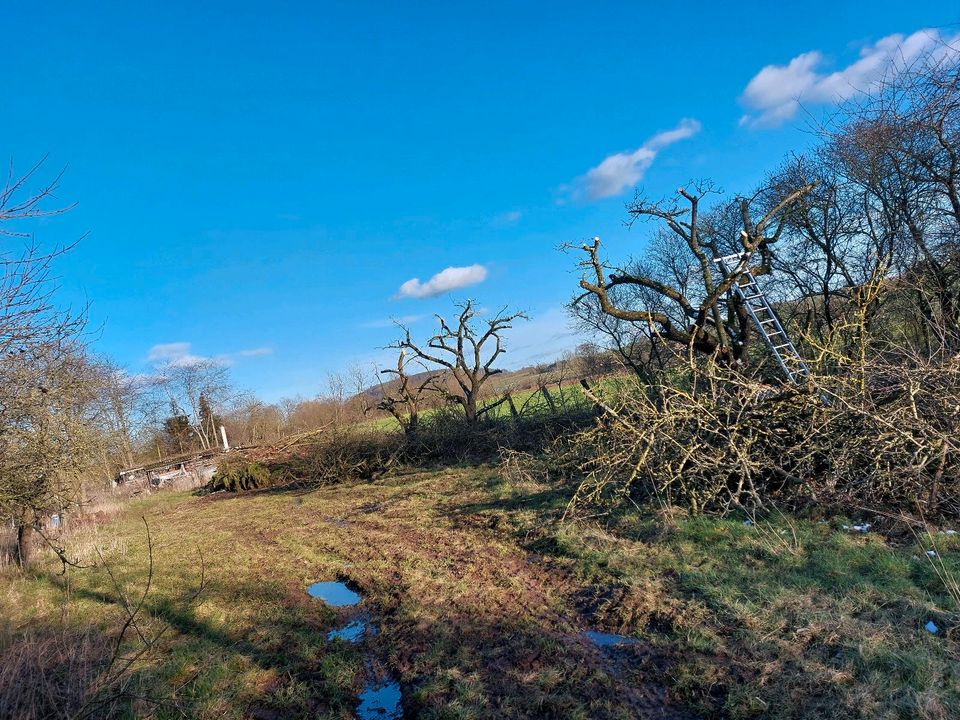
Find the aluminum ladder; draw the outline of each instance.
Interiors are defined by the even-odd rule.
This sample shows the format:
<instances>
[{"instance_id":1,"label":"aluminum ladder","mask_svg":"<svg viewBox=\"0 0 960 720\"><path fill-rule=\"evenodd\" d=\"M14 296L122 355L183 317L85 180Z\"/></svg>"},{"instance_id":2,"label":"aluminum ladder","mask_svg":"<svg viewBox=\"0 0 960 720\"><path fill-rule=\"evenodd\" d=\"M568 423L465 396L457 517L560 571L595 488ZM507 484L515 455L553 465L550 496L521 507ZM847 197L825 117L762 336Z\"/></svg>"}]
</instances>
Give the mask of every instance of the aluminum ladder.
<instances>
[{"instance_id":1,"label":"aluminum ladder","mask_svg":"<svg viewBox=\"0 0 960 720\"><path fill-rule=\"evenodd\" d=\"M790 339L762 290L751 272L745 268L738 275L733 284L732 288L740 298L764 341L786 377L791 383L800 384L809 376L809 369ZM728 278L740 265L745 257L743 253L713 258L724 278Z\"/></svg>"}]
</instances>

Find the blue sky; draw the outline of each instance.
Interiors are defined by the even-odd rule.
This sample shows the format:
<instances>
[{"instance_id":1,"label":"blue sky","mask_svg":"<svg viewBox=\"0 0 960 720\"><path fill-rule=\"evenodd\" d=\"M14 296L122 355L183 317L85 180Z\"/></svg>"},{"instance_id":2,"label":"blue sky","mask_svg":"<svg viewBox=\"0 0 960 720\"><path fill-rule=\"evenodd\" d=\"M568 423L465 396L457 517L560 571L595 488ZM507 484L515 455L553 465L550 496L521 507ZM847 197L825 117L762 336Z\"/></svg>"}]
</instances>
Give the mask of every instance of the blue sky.
<instances>
[{"instance_id":1,"label":"blue sky","mask_svg":"<svg viewBox=\"0 0 960 720\"><path fill-rule=\"evenodd\" d=\"M348 3L99 3L20 3L5 12L5 75L0 150L21 169L49 153L48 173L68 165L58 196L78 208L36 226L37 239L50 245L90 233L59 266L64 301L89 304L96 348L138 373L171 356L220 357L231 363L234 380L266 398L322 392L327 372L384 355L379 349L395 337L389 318L411 318L414 332L428 334L430 313L447 311L456 299L473 296L481 306L525 308L534 319L511 337L508 366L529 362L572 345L562 308L576 288L575 260L555 248L599 234L613 258L637 253L644 246L644 228L625 229L625 205L636 181L659 197L692 178L709 177L731 193L748 190L788 152L811 141L795 99L817 112L889 61L892 46L923 52L930 27L947 39L957 35L960 10L953 2L817 2L795 3L648 3Z\"/></svg>"}]
</instances>

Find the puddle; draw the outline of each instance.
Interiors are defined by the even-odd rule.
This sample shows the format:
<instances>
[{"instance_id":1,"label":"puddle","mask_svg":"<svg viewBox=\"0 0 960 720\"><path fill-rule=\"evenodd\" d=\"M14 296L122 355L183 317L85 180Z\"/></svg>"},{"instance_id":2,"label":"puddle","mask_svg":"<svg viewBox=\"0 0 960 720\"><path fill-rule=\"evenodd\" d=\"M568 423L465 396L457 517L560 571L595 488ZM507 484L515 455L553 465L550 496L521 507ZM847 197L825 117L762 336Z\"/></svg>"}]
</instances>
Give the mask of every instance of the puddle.
<instances>
[{"instance_id":1,"label":"puddle","mask_svg":"<svg viewBox=\"0 0 960 720\"><path fill-rule=\"evenodd\" d=\"M402 717L401 702L401 691L398 683L391 681L379 684L369 683L359 695L360 702L357 711L357 717L361 720L398 720Z\"/></svg>"},{"instance_id":2,"label":"puddle","mask_svg":"<svg viewBox=\"0 0 960 720\"><path fill-rule=\"evenodd\" d=\"M341 582L319 582L307 586L307 592L310 596L321 600L333 607L342 607L356 605L362 600L361 596L357 593L349 589L345 583Z\"/></svg>"},{"instance_id":3,"label":"puddle","mask_svg":"<svg viewBox=\"0 0 960 720\"><path fill-rule=\"evenodd\" d=\"M401 700L401 691L399 683L389 680L374 681L370 679L358 697L357 718L361 720L398 720L402 717ZM358 605L362 600L361 595L348 587L345 582L335 581L313 583L306 588L310 596L321 600L332 607L345 607ZM350 643L360 643L366 634L373 636L379 631L366 612L354 612L352 620L342 627L328 632L327 641L339 640ZM371 660L366 658L367 678L373 677Z\"/></svg>"},{"instance_id":4,"label":"puddle","mask_svg":"<svg viewBox=\"0 0 960 720\"><path fill-rule=\"evenodd\" d=\"M355 643L361 639L367 630L367 622L364 620L356 620L349 623L342 628L330 631L327 636L328 641L332 641L338 639L348 642Z\"/></svg>"},{"instance_id":5,"label":"puddle","mask_svg":"<svg viewBox=\"0 0 960 720\"><path fill-rule=\"evenodd\" d=\"M587 631L583 634L592 642L599 647L609 647L625 645L632 645L638 643L638 639L620 635L595 631Z\"/></svg>"}]
</instances>

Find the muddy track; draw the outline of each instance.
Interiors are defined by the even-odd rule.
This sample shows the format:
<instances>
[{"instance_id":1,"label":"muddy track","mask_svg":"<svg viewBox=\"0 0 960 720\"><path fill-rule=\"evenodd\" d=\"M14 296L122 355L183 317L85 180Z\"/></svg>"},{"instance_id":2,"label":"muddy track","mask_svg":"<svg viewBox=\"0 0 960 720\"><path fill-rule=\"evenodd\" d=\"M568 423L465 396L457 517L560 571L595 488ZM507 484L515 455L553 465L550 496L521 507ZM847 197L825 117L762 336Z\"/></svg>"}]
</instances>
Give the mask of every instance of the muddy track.
<instances>
[{"instance_id":1,"label":"muddy track","mask_svg":"<svg viewBox=\"0 0 960 720\"><path fill-rule=\"evenodd\" d=\"M363 591L380 632L374 650L379 666L391 669L404 686L406 716L440 713L444 705L462 703L462 695L475 696L474 708L481 717L565 717L578 710L598 719L627 717L681 719L697 717L671 699L666 676L672 660L666 652L641 643L600 649L582 635L594 623L577 599L583 588L564 571L521 549L508 539L484 528L484 523L451 522L442 507L392 487L389 491L368 486L362 494L332 487L322 490L324 514L316 519L314 541L346 558L341 575Z\"/></svg>"}]
</instances>

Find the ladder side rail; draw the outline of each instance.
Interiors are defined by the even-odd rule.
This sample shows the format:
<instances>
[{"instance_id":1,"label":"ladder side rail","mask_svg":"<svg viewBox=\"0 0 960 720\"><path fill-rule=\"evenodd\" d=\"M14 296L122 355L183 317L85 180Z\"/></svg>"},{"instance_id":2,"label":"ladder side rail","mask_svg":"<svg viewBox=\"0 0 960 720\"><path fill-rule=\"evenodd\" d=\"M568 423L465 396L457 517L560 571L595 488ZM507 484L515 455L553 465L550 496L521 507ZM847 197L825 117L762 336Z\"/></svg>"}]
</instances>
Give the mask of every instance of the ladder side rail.
<instances>
[{"instance_id":1,"label":"ladder side rail","mask_svg":"<svg viewBox=\"0 0 960 720\"><path fill-rule=\"evenodd\" d=\"M808 377L809 369L783 325L775 311L764 294L763 303L768 314L774 321L773 325L777 332L784 340L784 344L792 358L797 362L798 368L792 371L790 375L797 374ZM772 333L766 336L769 341ZM775 350L778 354L780 350Z\"/></svg>"},{"instance_id":2,"label":"ladder side rail","mask_svg":"<svg viewBox=\"0 0 960 720\"><path fill-rule=\"evenodd\" d=\"M796 374L805 377L809 375L809 369L799 353L779 318L764 294L762 300L763 308L773 321L774 333L767 333L761 326L761 333L771 351L775 355L791 381L797 383ZM796 368L790 369L783 358L784 354L789 355L797 364ZM784 343L779 347L773 345L772 335L778 335L784 339ZM752 316L756 317L756 313L752 312ZM785 348L787 353L781 353Z\"/></svg>"},{"instance_id":3,"label":"ladder side rail","mask_svg":"<svg viewBox=\"0 0 960 720\"><path fill-rule=\"evenodd\" d=\"M769 336L767 335L754 307L750 303L745 300L745 296L738 283L734 283L737 295L739 296L765 344L790 382L796 382L790 369L786 364L780 353L773 344ZM767 311L770 316L774 321L774 326L778 334L783 334L782 326L770 308L764 296L762 299L763 305L760 309ZM751 273L745 273L750 279L754 283Z\"/></svg>"},{"instance_id":4,"label":"ladder side rail","mask_svg":"<svg viewBox=\"0 0 960 720\"><path fill-rule=\"evenodd\" d=\"M809 370L773 309L752 273L746 269L739 274L747 280L742 285L738 279L731 285L746 309L764 342L790 382L797 384L798 380L794 375L809 376ZM725 278L733 274L730 265L731 260L737 260L735 267L743 261L743 255L731 255L714 258ZM791 370L780 351L785 348L789 350L789 354L797 364L797 370ZM773 342L772 336L778 335L787 341L778 348ZM748 300L744 288L752 287L756 288L755 296ZM761 320L757 312L766 312L769 319ZM773 332L768 333L765 325L772 325ZM752 305L750 300L758 300L760 305Z\"/></svg>"},{"instance_id":5,"label":"ladder side rail","mask_svg":"<svg viewBox=\"0 0 960 720\"><path fill-rule=\"evenodd\" d=\"M810 371L780 320L780 318L771 306L765 293L761 299L762 308L773 321L774 333L767 333L762 326L760 332L771 351L780 363L780 367L784 369L791 382L797 382L795 375L808 376ZM782 355L787 354L798 364L796 368L789 369ZM785 340L779 347L773 344L772 335L778 335ZM756 308L753 308L751 313L756 319ZM781 353L785 348L788 353Z\"/></svg>"}]
</instances>

